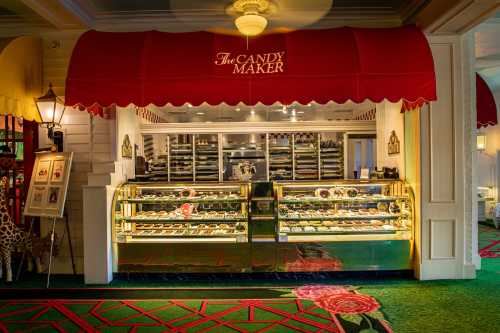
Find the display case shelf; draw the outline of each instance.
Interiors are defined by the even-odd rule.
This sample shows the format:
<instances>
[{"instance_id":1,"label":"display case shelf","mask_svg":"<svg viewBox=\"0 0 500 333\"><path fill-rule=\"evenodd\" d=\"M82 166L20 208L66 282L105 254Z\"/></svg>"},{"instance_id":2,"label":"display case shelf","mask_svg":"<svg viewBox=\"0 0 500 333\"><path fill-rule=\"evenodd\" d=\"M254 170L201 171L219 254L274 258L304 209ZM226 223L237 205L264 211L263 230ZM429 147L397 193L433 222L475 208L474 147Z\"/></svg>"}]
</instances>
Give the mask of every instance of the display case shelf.
<instances>
[{"instance_id":1,"label":"display case shelf","mask_svg":"<svg viewBox=\"0 0 500 333\"><path fill-rule=\"evenodd\" d=\"M285 198L280 200L280 203L287 204L293 204L316 203L346 203L344 202L353 203L370 203L387 202L391 202L399 200L409 200L409 197L352 197L330 198L306 197L300 197L302 198L290 199Z\"/></svg>"},{"instance_id":2,"label":"display case shelf","mask_svg":"<svg viewBox=\"0 0 500 333\"><path fill-rule=\"evenodd\" d=\"M411 230L407 229L395 229L381 230L367 229L336 231L326 231L306 232L302 232L285 231L287 232L280 231L280 234L295 235L307 236L330 235L358 235L373 234L377 235L384 234L394 234L401 231L405 231L406 232Z\"/></svg>"},{"instance_id":3,"label":"display case shelf","mask_svg":"<svg viewBox=\"0 0 500 333\"><path fill-rule=\"evenodd\" d=\"M163 203L167 204L186 203L237 203L246 202L248 198L244 198L238 197L240 198L220 198L214 199L192 198L187 198L165 199L146 199L126 198L118 199L119 202L139 203L146 204L159 204Z\"/></svg>"},{"instance_id":4,"label":"display case shelf","mask_svg":"<svg viewBox=\"0 0 500 333\"><path fill-rule=\"evenodd\" d=\"M307 216L301 217L285 215L279 215L279 219L286 220L290 220L303 221L307 220L316 221L341 220L339 221L348 220L392 220L409 216L406 212L402 214L375 215L360 215L340 216L336 215L326 216Z\"/></svg>"},{"instance_id":5,"label":"display case shelf","mask_svg":"<svg viewBox=\"0 0 500 333\"><path fill-rule=\"evenodd\" d=\"M118 218L120 217L114 218L118 221L122 221L140 223L144 222L145 223L151 222L158 223L172 223L187 222L192 223L196 222L201 223L217 223L236 222L247 221L249 217L245 216L238 217L227 217L207 218L203 217L195 218L197 217L185 218L172 218L150 217L141 218L139 217L124 217Z\"/></svg>"}]
</instances>

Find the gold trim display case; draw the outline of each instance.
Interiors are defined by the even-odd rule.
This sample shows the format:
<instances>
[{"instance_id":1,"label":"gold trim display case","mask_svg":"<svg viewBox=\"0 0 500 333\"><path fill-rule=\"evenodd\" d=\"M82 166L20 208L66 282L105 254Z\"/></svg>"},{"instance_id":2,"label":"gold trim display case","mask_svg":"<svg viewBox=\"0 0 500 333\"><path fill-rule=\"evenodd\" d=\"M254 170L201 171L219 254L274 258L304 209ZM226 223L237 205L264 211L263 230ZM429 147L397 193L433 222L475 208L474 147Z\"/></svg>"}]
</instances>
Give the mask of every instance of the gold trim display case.
<instances>
[{"instance_id":1,"label":"gold trim display case","mask_svg":"<svg viewBox=\"0 0 500 333\"><path fill-rule=\"evenodd\" d=\"M248 200L250 185L246 183L191 184L146 183L126 183L117 188L114 199L113 219L114 272L184 272L245 271L250 264L241 259L241 254L248 254Z\"/></svg>"},{"instance_id":2,"label":"gold trim display case","mask_svg":"<svg viewBox=\"0 0 500 333\"><path fill-rule=\"evenodd\" d=\"M341 180L343 181L278 183L275 186L277 201L278 231L277 271L354 271L377 270L410 270L413 266L414 210L414 197L410 186L402 181L377 181Z\"/></svg>"}]
</instances>

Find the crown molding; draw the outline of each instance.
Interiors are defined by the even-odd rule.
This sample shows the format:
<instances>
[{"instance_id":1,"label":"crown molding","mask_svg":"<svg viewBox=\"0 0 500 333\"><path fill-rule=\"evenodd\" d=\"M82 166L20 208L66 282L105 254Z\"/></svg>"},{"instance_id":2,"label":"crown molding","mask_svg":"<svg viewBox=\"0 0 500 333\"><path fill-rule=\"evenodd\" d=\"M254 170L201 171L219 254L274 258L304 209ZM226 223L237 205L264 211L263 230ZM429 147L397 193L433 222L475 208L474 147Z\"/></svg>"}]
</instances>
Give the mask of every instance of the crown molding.
<instances>
[{"instance_id":1,"label":"crown molding","mask_svg":"<svg viewBox=\"0 0 500 333\"><path fill-rule=\"evenodd\" d=\"M414 23L413 21L416 15L432 1L433 0L412 0L414 1L403 2L399 9L398 8L398 13L401 19L405 24Z\"/></svg>"},{"instance_id":2,"label":"crown molding","mask_svg":"<svg viewBox=\"0 0 500 333\"><path fill-rule=\"evenodd\" d=\"M193 27L200 26L200 27L215 26L228 23L228 17L218 11L205 11L201 12L185 11L152 11L128 12L104 12L97 14L93 23L93 28L104 31L138 31L155 29L156 30L173 32L182 31L193 31ZM315 23L305 28L311 28L316 29L337 27L346 25L356 27L390 27L402 25L401 17L395 12L391 10L374 10L361 12L355 9L333 11ZM176 16L180 16L189 17L189 20L180 21Z\"/></svg>"},{"instance_id":3,"label":"crown molding","mask_svg":"<svg viewBox=\"0 0 500 333\"><path fill-rule=\"evenodd\" d=\"M80 2L76 2L73 0L59 0L59 3L68 11L74 16L78 18L83 25L89 28L93 27L95 19L96 11L93 11L92 7L88 6L89 5L83 6Z\"/></svg>"},{"instance_id":4,"label":"crown molding","mask_svg":"<svg viewBox=\"0 0 500 333\"><path fill-rule=\"evenodd\" d=\"M47 2L36 0L21 0L23 4L31 9L40 16L46 21L56 28L63 29L67 28L67 22L47 6Z\"/></svg>"},{"instance_id":5,"label":"crown molding","mask_svg":"<svg viewBox=\"0 0 500 333\"><path fill-rule=\"evenodd\" d=\"M432 2L421 11L417 17L417 22L428 34L462 34L472 29L482 22L493 16L500 7L500 0L463 0L459 1L453 0L444 0L437 2Z\"/></svg>"}]
</instances>

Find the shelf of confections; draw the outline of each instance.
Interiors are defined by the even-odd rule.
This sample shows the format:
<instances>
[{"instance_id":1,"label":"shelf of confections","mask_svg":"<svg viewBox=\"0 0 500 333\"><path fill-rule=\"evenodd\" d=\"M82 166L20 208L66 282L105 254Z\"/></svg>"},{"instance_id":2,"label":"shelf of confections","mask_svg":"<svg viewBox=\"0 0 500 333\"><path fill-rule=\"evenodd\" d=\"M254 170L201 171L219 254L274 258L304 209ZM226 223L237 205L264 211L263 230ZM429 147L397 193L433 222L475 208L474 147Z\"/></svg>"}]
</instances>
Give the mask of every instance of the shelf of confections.
<instances>
[{"instance_id":1,"label":"shelf of confections","mask_svg":"<svg viewBox=\"0 0 500 333\"><path fill-rule=\"evenodd\" d=\"M118 226L116 230L118 242L140 242L141 240L145 242L168 242L177 239L184 242L195 241L200 241L200 239L213 239L216 241L226 240L230 242L241 242L247 241L247 228L246 224L240 223L236 224L222 223L198 223L166 224L160 224L156 223L152 224L140 222L136 223L134 230L125 230Z\"/></svg>"},{"instance_id":2,"label":"shelf of confections","mask_svg":"<svg viewBox=\"0 0 500 333\"><path fill-rule=\"evenodd\" d=\"M193 223L197 222L202 223L235 222L244 222L248 220L248 217L245 215L231 216L216 216L212 217L200 216L199 217L191 215L192 216L188 218L180 217L166 217L146 215L137 215L132 217L128 216L125 217L116 215L114 219L129 222L133 222L146 223L150 222L159 223L165 223L186 222Z\"/></svg>"},{"instance_id":3,"label":"shelf of confections","mask_svg":"<svg viewBox=\"0 0 500 333\"><path fill-rule=\"evenodd\" d=\"M183 144L173 143L170 141L169 153L169 157L170 165L169 164L170 180L173 181L189 181L193 180L194 172L193 150L193 146L191 143L187 143Z\"/></svg>"},{"instance_id":4,"label":"shelf of confections","mask_svg":"<svg viewBox=\"0 0 500 333\"><path fill-rule=\"evenodd\" d=\"M343 143L341 141L328 140L320 142L320 161L321 179L338 179L343 178L344 174L343 167L344 169Z\"/></svg>"},{"instance_id":5,"label":"shelf of confections","mask_svg":"<svg viewBox=\"0 0 500 333\"><path fill-rule=\"evenodd\" d=\"M195 147L195 173L196 171L195 179L198 181L219 181L219 165L218 144L213 142L207 142L199 140Z\"/></svg>"},{"instance_id":6,"label":"shelf of confections","mask_svg":"<svg viewBox=\"0 0 500 333\"><path fill-rule=\"evenodd\" d=\"M321 203L369 203L388 202L392 202L400 200L409 200L409 196L366 196L346 197L342 197L324 198L312 196L308 197L304 196L305 197L285 197L279 200L279 203L284 204L298 204Z\"/></svg>"},{"instance_id":7,"label":"shelf of confections","mask_svg":"<svg viewBox=\"0 0 500 333\"><path fill-rule=\"evenodd\" d=\"M200 198L193 197L189 198L188 197L184 198L156 197L158 198L126 198L118 199L119 202L138 203L147 204L170 203L168 204L183 203L235 203L246 202L248 198L242 197L231 197L209 198L198 197Z\"/></svg>"},{"instance_id":8,"label":"shelf of confections","mask_svg":"<svg viewBox=\"0 0 500 333\"><path fill-rule=\"evenodd\" d=\"M146 230L138 232L126 232L119 235L124 236L130 236L135 237L139 236L158 237L166 237L164 236L173 237L177 237L181 238L190 237L223 237L232 236L245 235L246 237L246 232L229 232L226 230L223 231L219 230L204 230L199 232L195 232L195 230L182 230L172 229L172 231L164 229L166 230L148 230L152 232L147 232Z\"/></svg>"},{"instance_id":9,"label":"shelf of confections","mask_svg":"<svg viewBox=\"0 0 500 333\"><path fill-rule=\"evenodd\" d=\"M398 214L376 215L351 215L353 216L345 215L326 215L322 216L316 215L317 216L311 215L305 216L283 215L279 215L279 220L292 220L301 221L308 220L323 221L334 220L338 221L359 220L392 220L399 219L403 217L407 217L410 213L402 213Z\"/></svg>"},{"instance_id":10,"label":"shelf of confections","mask_svg":"<svg viewBox=\"0 0 500 333\"><path fill-rule=\"evenodd\" d=\"M320 228L322 227L316 227L314 231L310 229L305 229L308 227L281 227L279 232L291 235L297 234L298 235L338 235L345 235L368 234L393 234L399 232L406 232L411 230L407 228L394 228L390 229L378 228L348 227L335 227L338 229L332 229L328 227Z\"/></svg>"},{"instance_id":11,"label":"shelf of confections","mask_svg":"<svg viewBox=\"0 0 500 333\"><path fill-rule=\"evenodd\" d=\"M138 235L122 236L118 236L117 242L120 243L189 243L244 243L248 242L248 238L246 234L230 235L202 235L198 236L194 235L182 235L178 236L167 234L160 235L156 236L147 235L143 234L136 234Z\"/></svg>"},{"instance_id":12,"label":"shelf of confections","mask_svg":"<svg viewBox=\"0 0 500 333\"><path fill-rule=\"evenodd\" d=\"M293 138L293 134L273 134L268 135L268 145L269 159L268 163L269 171L269 179L272 180L278 179L291 180L293 179L293 148L292 144Z\"/></svg>"}]
</instances>

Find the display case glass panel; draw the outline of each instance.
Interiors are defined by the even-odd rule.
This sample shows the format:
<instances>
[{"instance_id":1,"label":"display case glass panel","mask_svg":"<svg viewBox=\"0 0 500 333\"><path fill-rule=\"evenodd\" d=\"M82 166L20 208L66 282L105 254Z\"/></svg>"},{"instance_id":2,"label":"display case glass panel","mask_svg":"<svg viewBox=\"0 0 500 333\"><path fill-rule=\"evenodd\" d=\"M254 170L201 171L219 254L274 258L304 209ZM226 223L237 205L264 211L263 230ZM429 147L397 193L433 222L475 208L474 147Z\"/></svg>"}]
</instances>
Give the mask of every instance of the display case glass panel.
<instances>
[{"instance_id":1,"label":"display case glass panel","mask_svg":"<svg viewBox=\"0 0 500 333\"><path fill-rule=\"evenodd\" d=\"M408 185L400 181L356 182L342 181L333 183L327 182L305 183L282 183L277 185L279 236L280 240L285 242L296 241L300 242L315 241L344 241L413 239L413 195Z\"/></svg>"},{"instance_id":2,"label":"display case glass panel","mask_svg":"<svg viewBox=\"0 0 500 333\"><path fill-rule=\"evenodd\" d=\"M114 239L116 243L135 243L216 242L248 242L248 193L249 189L247 184L229 184L193 185L186 186L178 185L163 185L130 183L122 186L116 191L113 215Z\"/></svg>"}]
</instances>

